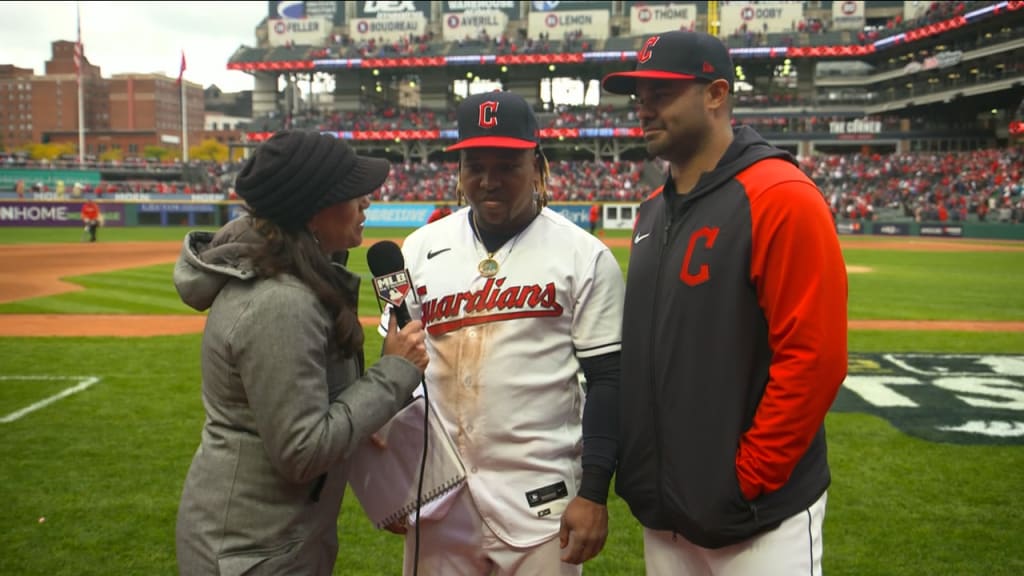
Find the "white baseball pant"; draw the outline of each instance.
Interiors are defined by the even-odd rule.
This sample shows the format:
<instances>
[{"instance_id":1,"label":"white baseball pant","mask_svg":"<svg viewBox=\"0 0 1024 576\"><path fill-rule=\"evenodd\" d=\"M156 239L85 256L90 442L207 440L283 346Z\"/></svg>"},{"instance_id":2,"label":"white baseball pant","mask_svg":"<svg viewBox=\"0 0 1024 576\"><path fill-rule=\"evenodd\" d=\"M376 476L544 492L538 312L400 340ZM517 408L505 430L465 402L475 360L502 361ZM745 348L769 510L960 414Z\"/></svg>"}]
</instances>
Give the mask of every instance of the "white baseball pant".
<instances>
[{"instance_id":1,"label":"white baseball pant","mask_svg":"<svg viewBox=\"0 0 1024 576\"><path fill-rule=\"evenodd\" d=\"M421 518L418 574L424 576L580 576L583 567L561 562L562 551L557 533L548 541L533 547L523 548L510 546L500 539L487 525L476 509L470 490L463 488L442 519ZM415 552L415 527L410 525L405 538L403 572L405 576L413 575L413 559Z\"/></svg>"},{"instance_id":2,"label":"white baseball pant","mask_svg":"<svg viewBox=\"0 0 1024 576\"><path fill-rule=\"evenodd\" d=\"M821 576L822 540L822 528L827 498L827 491L808 508L786 519L774 530L763 533L743 542L717 549L708 549L694 544L670 531L657 531L644 528L644 551L647 576L748 576L754 574L761 576Z\"/></svg>"}]
</instances>

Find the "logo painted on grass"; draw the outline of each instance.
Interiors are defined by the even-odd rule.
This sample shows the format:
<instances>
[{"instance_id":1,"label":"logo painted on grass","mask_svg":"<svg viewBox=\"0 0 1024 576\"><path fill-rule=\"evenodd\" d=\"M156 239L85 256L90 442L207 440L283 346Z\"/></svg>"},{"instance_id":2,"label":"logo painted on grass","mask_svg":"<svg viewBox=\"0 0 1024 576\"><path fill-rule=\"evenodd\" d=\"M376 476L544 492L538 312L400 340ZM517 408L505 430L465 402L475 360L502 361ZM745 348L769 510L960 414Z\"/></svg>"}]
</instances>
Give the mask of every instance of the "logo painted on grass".
<instances>
[{"instance_id":1,"label":"logo painted on grass","mask_svg":"<svg viewBox=\"0 0 1024 576\"><path fill-rule=\"evenodd\" d=\"M861 354L850 354L848 375L833 407L836 412L863 412L883 417L905 433L932 441L966 444L1024 444L1024 356L1002 355Z\"/></svg>"}]
</instances>

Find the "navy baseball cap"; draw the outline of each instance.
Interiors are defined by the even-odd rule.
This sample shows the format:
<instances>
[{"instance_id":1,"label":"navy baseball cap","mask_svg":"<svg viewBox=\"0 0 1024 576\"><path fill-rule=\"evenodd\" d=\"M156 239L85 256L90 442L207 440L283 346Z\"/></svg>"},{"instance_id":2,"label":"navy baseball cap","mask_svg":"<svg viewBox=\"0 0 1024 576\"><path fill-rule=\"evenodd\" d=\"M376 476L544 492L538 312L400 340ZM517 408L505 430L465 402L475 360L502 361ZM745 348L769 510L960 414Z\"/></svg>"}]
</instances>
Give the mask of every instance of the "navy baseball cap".
<instances>
[{"instance_id":1,"label":"navy baseball cap","mask_svg":"<svg viewBox=\"0 0 1024 576\"><path fill-rule=\"evenodd\" d=\"M734 67L728 49L718 38L702 32L680 31L676 30L649 37L638 52L636 68L632 71L607 74L602 81L603 89L616 94L635 94L637 79L673 80L709 80L725 79L732 90L734 83Z\"/></svg>"},{"instance_id":2,"label":"navy baseball cap","mask_svg":"<svg viewBox=\"0 0 1024 576\"><path fill-rule=\"evenodd\" d=\"M457 118L458 142L448 147L446 151L486 147L522 149L536 148L538 144L538 123L531 107L523 97L511 92L494 91L472 95L466 98L458 105L456 113Z\"/></svg>"}]
</instances>

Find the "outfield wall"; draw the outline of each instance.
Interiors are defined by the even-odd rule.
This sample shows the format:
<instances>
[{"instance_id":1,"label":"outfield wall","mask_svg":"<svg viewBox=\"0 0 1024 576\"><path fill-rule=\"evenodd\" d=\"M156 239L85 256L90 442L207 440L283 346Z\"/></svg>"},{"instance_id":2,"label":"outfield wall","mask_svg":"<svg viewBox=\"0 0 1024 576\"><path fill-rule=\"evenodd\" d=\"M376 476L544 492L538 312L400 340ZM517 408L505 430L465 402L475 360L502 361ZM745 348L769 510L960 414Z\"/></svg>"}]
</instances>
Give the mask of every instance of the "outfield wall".
<instances>
[{"instance_id":1,"label":"outfield wall","mask_svg":"<svg viewBox=\"0 0 1024 576\"><path fill-rule=\"evenodd\" d=\"M156 200L147 195L120 195L126 198L98 201L106 226L191 226L216 227L243 213L242 203L236 201L210 201L209 195ZM1024 225L997 222L933 223L899 222L839 221L836 226L840 235L871 235L1024 240ZM72 227L81 225L80 212L82 201L41 199L27 200L0 200L0 227ZM367 210L366 227L412 228L423 226L436 205L432 203L389 203L377 202ZM631 229L638 205L634 203L602 203L602 227L608 229ZM590 203L551 203L550 207L584 229L589 229Z\"/></svg>"}]
</instances>

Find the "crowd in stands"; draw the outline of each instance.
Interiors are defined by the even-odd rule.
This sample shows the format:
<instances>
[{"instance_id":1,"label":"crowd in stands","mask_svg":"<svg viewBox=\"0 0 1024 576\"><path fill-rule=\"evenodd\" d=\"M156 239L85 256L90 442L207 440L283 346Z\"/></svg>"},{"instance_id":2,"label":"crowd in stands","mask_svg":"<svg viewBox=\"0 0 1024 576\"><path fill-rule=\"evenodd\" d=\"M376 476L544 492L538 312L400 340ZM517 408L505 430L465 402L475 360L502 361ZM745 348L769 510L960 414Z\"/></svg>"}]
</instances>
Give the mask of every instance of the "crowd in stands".
<instances>
[{"instance_id":1,"label":"crowd in stands","mask_svg":"<svg viewBox=\"0 0 1024 576\"><path fill-rule=\"evenodd\" d=\"M661 184L663 169L659 166L655 169L654 178L643 178L648 162L610 161L552 161L549 166L547 194L550 201L640 201ZM393 164L388 181L372 198L376 201L456 201L455 192L458 175L458 164L454 162L427 162L423 163Z\"/></svg>"},{"instance_id":2,"label":"crowd in stands","mask_svg":"<svg viewBox=\"0 0 1024 576\"><path fill-rule=\"evenodd\" d=\"M1024 197L1022 175L1024 171L1024 152L1020 148L975 150L967 152L813 156L800 159L801 166L818 184L829 203L837 219L875 219L877 211L885 209L919 222L963 222L972 216L978 220L1020 223L1024 218Z\"/></svg>"},{"instance_id":3,"label":"crowd in stands","mask_svg":"<svg viewBox=\"0 0 1024 576\"><path fill-rule=\"evenodd\" d=\"M250 127L251 131L270 132L285 128L327 131L435 130L455 130L456 122L454 110L402 109L393 106L377 107L368 105L361 111L324 112L315 110L307 110L291 116L281 117L277 115L255 120ZM741 110L746 107L782 106L786 107L799 106L800 99L793 97L778 95L759 99L757 105L744 98L738 98L737 107L742 112L733 122L750 125L767 132L803 133L828 132L830 122L848 119L825 113L813 115L783 116L776 114L755 115ZM611 128L638 127L640 123L634 108L616 108L610 105L594 107L557 106L550 111L537 112L540 127L548 129L573 128ZM899 129L899 119L896 115L866 118L881 122L882 129L887 131Z\"/></svg>"},{"instance_id":4,"label":"crowd in stands","mask_svg":"<svg viewBox=\"0 0 1024 576\"><path fill-rule=\"evenodd\" d=\"M873 220L879 217L912 219L918 222L961 222L970 220L1024 223L1024 150L1017 148L935 153L820 155L799 158L802 169L817 183L837 220ZM550 201L641 201L663 183L666 167L662 161L552 161L549 166L548 197ZM93 197L102 199L118 193L161 194L219 194L231 198L230 178L241 168L241 162L203 165L210 175L218 176L205 184L141 178L119 181L104 181L94 186L71 182L59 184L56 191L41 183L18 183L18 197L31 198L31 192L53 192L62 198ZM454 202L459 166L454 162L394 163L387 183L372 196L375 201L387 202L396 201Z\"/></svg>"}]
</instances>

